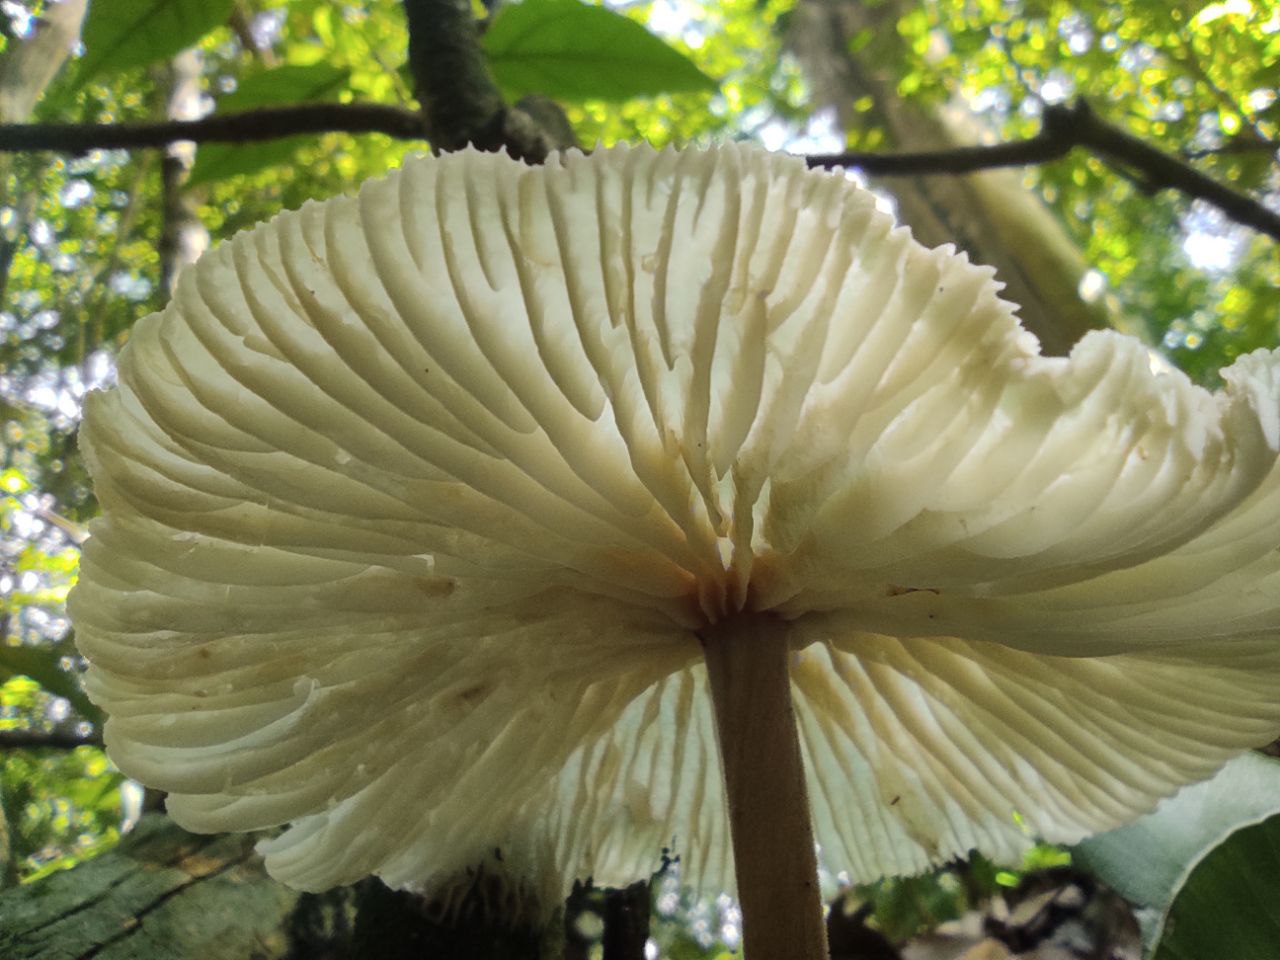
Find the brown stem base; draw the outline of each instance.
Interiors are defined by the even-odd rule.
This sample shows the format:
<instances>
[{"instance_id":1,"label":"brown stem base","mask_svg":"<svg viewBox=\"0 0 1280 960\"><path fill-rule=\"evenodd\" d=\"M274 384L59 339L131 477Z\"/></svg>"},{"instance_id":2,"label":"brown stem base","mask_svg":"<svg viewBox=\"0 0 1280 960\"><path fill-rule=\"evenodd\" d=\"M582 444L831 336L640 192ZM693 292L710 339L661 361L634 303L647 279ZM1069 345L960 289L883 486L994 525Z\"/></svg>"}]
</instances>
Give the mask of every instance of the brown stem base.
<instances>
[{"instance_id":1,"label":"brown stem base","mask_svg":"<svg viewBox=\"0 0 1280 960\"><path fill-rule=\"evenodd\" d=\"M742 615L700 631L714 705L732 836L739 901L743 916L743 941L747 960L827 960L828 954L807 790L791 698L788 664L787 624L769 615Z\"/></svg>"}]
</instances>

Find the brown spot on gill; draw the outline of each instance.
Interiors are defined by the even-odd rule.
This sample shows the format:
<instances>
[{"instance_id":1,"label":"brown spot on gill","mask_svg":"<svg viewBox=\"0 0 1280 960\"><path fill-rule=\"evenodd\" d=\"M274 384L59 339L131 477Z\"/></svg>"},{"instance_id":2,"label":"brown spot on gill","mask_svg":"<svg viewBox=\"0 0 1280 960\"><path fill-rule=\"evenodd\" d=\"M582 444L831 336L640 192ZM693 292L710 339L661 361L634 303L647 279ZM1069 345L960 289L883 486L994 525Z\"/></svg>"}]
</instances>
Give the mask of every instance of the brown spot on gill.
<instances>
[{"instance_id":1,"label":"brown spot on gill","mask_svg":"<svg viewBox=\"0 0 1280 960\"><path fill-rule=\"evenodd\" d=\"M480 702L484 700L493 689L493 685L489 683L479 683L467 687L461 690L456 693L457 698L467 707L473 707Z\"/></svg>"},{"instance_id":2,"label":"brown spot on gill","mask_svg":"<svg viewBox=\"0 0 1280 960\"><path fill-rule=\"evenodd\" d=\"M436 577L420 576L413 579L415 587L423 594L433 597L443 597L451 595L456 588L456 583L453 579L445 577Z\"/></svg>"}]
</instances>

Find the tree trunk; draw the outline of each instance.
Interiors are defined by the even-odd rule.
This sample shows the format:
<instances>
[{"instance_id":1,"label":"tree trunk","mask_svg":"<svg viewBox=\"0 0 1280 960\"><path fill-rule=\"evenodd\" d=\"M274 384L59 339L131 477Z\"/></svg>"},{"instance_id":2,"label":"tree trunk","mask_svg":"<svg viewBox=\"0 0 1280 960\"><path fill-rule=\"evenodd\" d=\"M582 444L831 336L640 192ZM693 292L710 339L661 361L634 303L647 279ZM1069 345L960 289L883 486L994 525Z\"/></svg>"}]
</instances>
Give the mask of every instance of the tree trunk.
<instances>
[{"instance_id":1,"label":"tree trunk","mask_svg":"<svg viewBox=\"0 0 1280 960\"><path fill-rule=\"evenodd\" d=\"M87 7L87 0L64 0L60 3L47 5L36 21L32 33L21 41L12 43L0 61L0 122L17 123L29 119L37 101L69 56L79 40L81 26Z\"/></svg>"},{"instance_id":2,"label":"tree trunk","mask_svg":"<svg viewBox=\"0 0 1280 960\"><path fill-rule=\"evenodd\" d=\"M174 143L166 149L162 165L162 231L158 250L161 270L161 289L166 300L173 295L179 272L196 261L209 246L210 238L198 216L196 201L183 189L196 155L194 145L189 143ZM204 114L200 85L202 66L200 52L194 48L181 52L167 66L169 93L165 118L175 120L195 120Z\"/></svg>"},{"instance_id":3,"label":"tree trunk","mask_svg":"<svg viewBox=\"0 0 1280 960\"><path fill-rule=\"evenodd\" d=\"M36 22L30 35L21 40L13 40L0 59L0 123L19 123L29 119L36 103L68 58L79 40L81 26L87 7L87 0L65 0L55 5L48 5ZM0 232L0 299L6 289L10 268L38 199L35 193L30 191L19 197L12 220ZM0 196L16 197L15 160L9 156L0 156Z\"/></svg>"},{"instance_id":4,"label":"tree trunk","mask_svg":"<svg viewBox=\"0 0 1280 960\"><path fill-rule=\"evenodd\" d=\"M929 246L953 242L976 262L993 266L1005 287L1002 296L1020 305L1023 324L1038 336L1047 354L1064 354L1087 330L1118 325L1101 298L1086 303L1078 291L1089 265L1052 210L1022 184L1020 173L1010 170L996 170L962 176L894 177L880 184L896 198L900 221L910 225L917 239ZM878 4L860 0L801 0L789 21L786 43L798 58L814 90L815 108L832 107L844 132L869 123L882 127L892 148L903 150L935 150L980 141L982 130L961 104L933 110L898 95L895 75L877 70L866 50L875 49L885 63L899 59L890 48L903 42L895 27L904 5L898 0ZM874 41L862 52L850 53L850 42L864 30L870 30ZM871 110L861 113L853 107L860 98L870 98Z\"/></svg>"}]
</instances>

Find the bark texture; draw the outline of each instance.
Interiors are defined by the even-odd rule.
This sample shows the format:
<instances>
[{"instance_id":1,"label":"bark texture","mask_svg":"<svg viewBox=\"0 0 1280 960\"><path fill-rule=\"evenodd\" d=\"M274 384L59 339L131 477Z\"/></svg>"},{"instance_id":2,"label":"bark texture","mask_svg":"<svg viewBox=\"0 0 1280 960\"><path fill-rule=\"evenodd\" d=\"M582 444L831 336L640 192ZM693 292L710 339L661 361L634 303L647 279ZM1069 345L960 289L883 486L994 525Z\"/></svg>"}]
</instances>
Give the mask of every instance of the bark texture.
<instances>
[{"instance_id":1,"label":"bark texture","mask_svg":"<svg viewBox=\"0 0 1280 960\"><path fill-rule=\"evenodd\" d=\"M252 849L252 839L244 836L200 837L183 832L163 817L150 817L117 849L75 868L11 890L0 898L0 955L10 960L65 960L94 957L98 960L152 960L202 957L206 960L243 960L247 957L281 958L289 955L285 924L301 895L267 879Z\"/></svg>"},{"instance_id":2,"label":"bark texture","mask_svg":"<svg viewBox=\"0 0 1280 960\"><path fill-rule=\"evenodd\" d=\"M560 941L545 942L542 931L512 918L491 916L483 889L476 888L443 911L408 893L389 890L376 879L318 895L291 890L267 877L250 835L190 835L161 814L148 815L119 847L74 868L0 894L0 956L7 960L184 960L404 960L554 960Z\"/></svg>"},{"instance_id":3,"label":"bark texture","mask_svg":"<svg viewBox=\"0 0 1280 960\"><path fill-rule=\"evenodd\" d=\"M185 191L184 186L195 158L194 144L180 142L168 145L162 164L162 231L158 248L161 268L161 286L166 300L174 294L178 275L183 268L195 262L209 246L210 238L198 216L196 200ZM169 120L197 120L203 113L200 84L202 67L200 51L193 48L182 52L173 58L167 69L169 89L166 115Z\"/></svg>"}]
</instances>

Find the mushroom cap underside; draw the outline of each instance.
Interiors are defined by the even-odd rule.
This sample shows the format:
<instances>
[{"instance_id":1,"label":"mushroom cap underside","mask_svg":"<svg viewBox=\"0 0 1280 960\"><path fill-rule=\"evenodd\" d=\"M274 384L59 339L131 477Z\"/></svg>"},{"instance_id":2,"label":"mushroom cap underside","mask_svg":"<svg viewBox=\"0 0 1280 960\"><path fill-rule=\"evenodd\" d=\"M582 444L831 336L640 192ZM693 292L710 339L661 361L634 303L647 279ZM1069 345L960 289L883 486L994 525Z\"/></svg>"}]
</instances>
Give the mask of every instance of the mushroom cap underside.
<instances>
[{"instance_id":1,"label":"mushroom cap underside","mask_svg":"<svg viewBox=\"0 0 1280 960\"><path fill-rule=\"evenodd\" d=\"M623 882L651 871L664 846L680 854L689 879L727 890L733 885L713 732L695 631L740 611L769 611L793 622L793 692L823 861L860 878L914 871L972 848L1009 856L1035 835L1066 841L1124 821L1280 730L1278 403L1275 354L1257 353L1230 367L1217 394L1151 368L1145 347L1116 333L1089 334L1067 358L1041 358L987 271L946 248L927 251L875 209L873 197L837 175L806 172L799 161L731 145L708 151L603 150L530 167L475 151L418 161L346 198L312 204L229 241L186 273L169 308L140 322L120 359L119 387L89 399L82 437L102 504L71 602L92 696L107 709L109 751L124 771L169 792L173 815L196 830L293 826L266 846L269 868L287 882L315 889L378 872L395 885L433 886L501 846L505 868L554 893L576 875Z\"/></svg>"}]
</instances>

